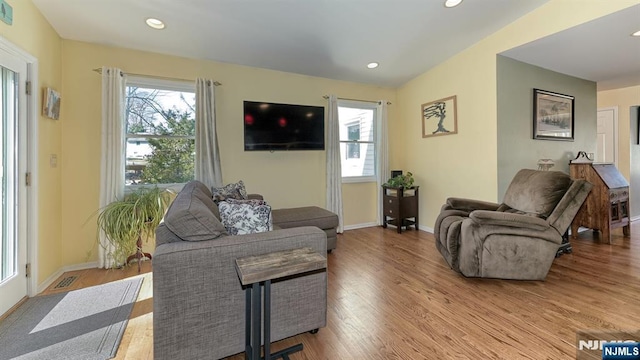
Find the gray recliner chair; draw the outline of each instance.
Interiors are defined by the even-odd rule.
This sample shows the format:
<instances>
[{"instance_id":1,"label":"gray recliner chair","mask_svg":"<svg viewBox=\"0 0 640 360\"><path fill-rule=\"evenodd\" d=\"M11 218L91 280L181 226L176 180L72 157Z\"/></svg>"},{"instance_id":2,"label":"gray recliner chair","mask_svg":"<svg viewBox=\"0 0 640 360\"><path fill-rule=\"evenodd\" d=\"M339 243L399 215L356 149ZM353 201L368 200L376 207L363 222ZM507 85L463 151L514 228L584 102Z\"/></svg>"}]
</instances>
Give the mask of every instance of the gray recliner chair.
<instances>
[{"instance_id":1,"label":"gray recliner chair","mask_svg":"<svg viewBox=\"0 0 640 360\"><path fill-rule=\"evenodd\" d=\"M593 186L584 180L572 180L569 175L556 171L540 171L525 169L518 172L508 187L502 204L459 198L449 198L443 206L435 224L434 231L436 246L452 269L468 277L475 277L529 280L544 280L562 242L562 238Z\"/></svg>"}]
</instances>

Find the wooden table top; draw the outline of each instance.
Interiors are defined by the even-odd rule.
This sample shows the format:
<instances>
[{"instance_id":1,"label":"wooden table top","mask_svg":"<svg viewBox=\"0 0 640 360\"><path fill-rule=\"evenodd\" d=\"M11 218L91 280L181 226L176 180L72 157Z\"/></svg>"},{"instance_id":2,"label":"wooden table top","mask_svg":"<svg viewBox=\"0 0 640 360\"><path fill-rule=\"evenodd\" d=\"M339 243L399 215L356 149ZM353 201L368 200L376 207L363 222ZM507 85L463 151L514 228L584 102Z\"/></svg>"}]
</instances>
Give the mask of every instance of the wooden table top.
<instances>
[{"instance_id":1,"label":"wooden table top","mask_svg":"<svg viewBox=\"0 0 640 360\"><path fill-rule=\"evenodd\" d=\"M236 269L242 285L247 285L259 282L303 273L326 268L327 264L327 259L309 247L301 248L270 253L262 255L239 258L235 260Z\"/></svg>"}]
</instances>

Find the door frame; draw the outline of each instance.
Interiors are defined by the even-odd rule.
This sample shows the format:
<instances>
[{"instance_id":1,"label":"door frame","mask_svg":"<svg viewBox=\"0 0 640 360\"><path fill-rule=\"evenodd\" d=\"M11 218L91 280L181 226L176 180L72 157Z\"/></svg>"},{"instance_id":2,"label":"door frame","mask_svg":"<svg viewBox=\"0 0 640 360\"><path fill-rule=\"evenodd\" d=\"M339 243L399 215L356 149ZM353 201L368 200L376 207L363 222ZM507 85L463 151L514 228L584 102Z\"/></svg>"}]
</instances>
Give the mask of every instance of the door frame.
<instances>
[{"instance_id":1,"label":"door frame","mask_svg":"<svg viewBox=\"0 0 640 360\"><path fill-rule=\"evenodd\" d=\"M27 261L31 266L31 275L27 282L27 296L32 297L37 295L38 283L38 233L39 229L38 214L38 141L38 95L39 91L38 74L38 59L26 51L11 42L2 36L0 36L0 48L14 56L18 57L27 63L27 81L31 82L30 88L31 94L26 96L27 100L27 149L28 153L27 158L26 171L31 173L31 185L26 187L27 195L26 228L27 244ZM21 173L20 178L24 181L26 175Z\"/></svg>"},{"instance_id":2,"label":"door frame","mask_svg":"<svg viewBox=\"0 0 640 360\"><path fill-rule=\"evenodd\" d=\"M619 155L619 140L618 117L618 109L617 105L612 107L607 107L597 108L597 112L604 111L613 111L613 123L614 139L614 143L615 143L613 148L614 152L614 164L618 169Z\"/></svg>"}]
</instances>

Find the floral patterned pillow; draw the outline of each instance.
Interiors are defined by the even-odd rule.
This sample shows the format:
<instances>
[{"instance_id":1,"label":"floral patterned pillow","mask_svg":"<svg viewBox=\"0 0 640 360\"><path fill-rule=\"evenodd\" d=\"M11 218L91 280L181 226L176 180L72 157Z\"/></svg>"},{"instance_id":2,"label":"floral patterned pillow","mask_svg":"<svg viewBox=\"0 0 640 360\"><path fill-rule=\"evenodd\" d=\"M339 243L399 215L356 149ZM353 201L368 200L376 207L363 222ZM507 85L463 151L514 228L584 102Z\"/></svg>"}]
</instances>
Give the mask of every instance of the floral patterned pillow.
<instances>
[{"instance_id":1,"label":"floral patterned pillow","mask_svg":"<svg viewBox=\"0 0 640 360\"><path fill-rule=\"evenodd\" d=\"M212 197L214 202L218 203L227 199L233 199L244 200L248 199L248 197L245 186L242 180L237 183L231 183L219 188L212 188Z\"/></svg>"},{"instance_id":2,"label":"floral patterned pillow","mask_svg":"<svg viewBox=\"0 0 640 360\"><path fill-rule=\"evenodd\" d=\"M228 199L218 203L222 223L225 227L230 235L238 235L256 233L270 231L273 229L271 215L271 207L262 200L242 200Z\"/></svg>"}]
</instances>

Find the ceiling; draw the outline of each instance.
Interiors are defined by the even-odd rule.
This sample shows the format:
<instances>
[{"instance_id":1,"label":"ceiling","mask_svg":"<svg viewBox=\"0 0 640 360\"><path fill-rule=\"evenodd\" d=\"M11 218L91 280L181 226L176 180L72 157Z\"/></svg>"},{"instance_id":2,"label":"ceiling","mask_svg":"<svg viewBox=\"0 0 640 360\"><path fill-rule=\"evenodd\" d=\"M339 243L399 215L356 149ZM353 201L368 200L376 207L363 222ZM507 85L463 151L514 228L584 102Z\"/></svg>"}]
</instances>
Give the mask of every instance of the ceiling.
<instances>
[{"instance_id":1,"label":"ceiling","mask_svg":"<svg viewBox=\"0 0 640 360\"><path fill-rule=\"evenodd\" d=\"M598 90L605 90L640 85L640 37L632 37L631 34L640 30L640 4L639 4L552 35L520 46L501 53L511 58L568 75L597 82Z\"/></svg>"},{"instance_id":2,"label":"ceiling","mask_svg":"<svg viewBox=\"0 0 640 360\"><path fill-rule=\"evenodd\" d=\"M396 87L421 74L543 4L549 0L466 0L456 8L446 9L442 0L133 0L32 0L62 38L186 57L224 62L341 80ZM640 27L637 5L624 19L600 20L587 24L589 36L584 37L582 31L572 29L506 52L506 56L589 80L601 81L628 76L622 70L619 57L624 56L626 73L640 73L640 52L632 52L640 44L640 39L629 45L629 37L614 42L610 31L620 32L623 23L635 23ZM165 30L153 30L145 25L144 20L149 17L159 18L167 24ZM367 69L366 64L373 61L381 63L377 69ZM584 49L571 51L586 42Z\"/></svg>"}]
</instances>

